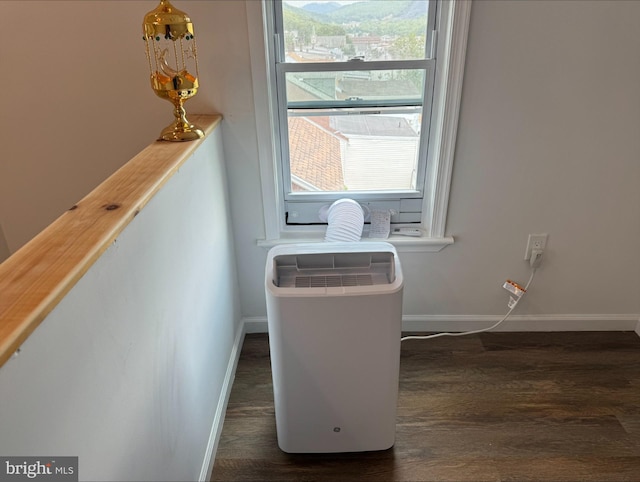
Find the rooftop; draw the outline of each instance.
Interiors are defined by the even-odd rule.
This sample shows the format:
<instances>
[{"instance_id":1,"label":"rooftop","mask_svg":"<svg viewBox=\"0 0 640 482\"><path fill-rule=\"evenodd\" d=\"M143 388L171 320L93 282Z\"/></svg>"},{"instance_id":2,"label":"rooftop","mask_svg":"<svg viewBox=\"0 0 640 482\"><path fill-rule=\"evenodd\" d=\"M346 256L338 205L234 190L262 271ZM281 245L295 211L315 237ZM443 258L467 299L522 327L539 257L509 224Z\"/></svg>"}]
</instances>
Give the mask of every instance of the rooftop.
<instances>
[{"instance_id":1,"label":"rooftop","mask_svg":"<svg viewBox=\"0 0 640 482\"><path fill-rule=\"evenodd\" d=\"M328 191L344 191L344 181L342 167L340 143L339 138L321 125L329 126L326 118L319 117L311 119L303 117L289 117L289 126L290 160L292 177L299 177L319 190Z\"/></svg>"}]
</instances>

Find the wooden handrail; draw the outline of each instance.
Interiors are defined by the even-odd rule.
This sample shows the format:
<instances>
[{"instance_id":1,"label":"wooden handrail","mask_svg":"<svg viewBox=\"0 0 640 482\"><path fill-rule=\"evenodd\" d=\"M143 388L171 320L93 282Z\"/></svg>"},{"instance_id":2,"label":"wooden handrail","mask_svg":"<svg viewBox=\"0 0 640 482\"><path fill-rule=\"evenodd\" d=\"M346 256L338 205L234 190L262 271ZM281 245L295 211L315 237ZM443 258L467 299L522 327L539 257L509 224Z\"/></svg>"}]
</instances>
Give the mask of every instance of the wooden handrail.
<instances>
[{"instance_id":1,"label":"wooden handrail","mask_svg":"<svg viewBox=\"0 0 640 482\"><path fill-rule=\"evenodd\" d=\"M171 142L157 141L146 148L4 262L0 266L0 367L4 364L60 301L166 182L190 156L203 140L187 142ZM208 136L222 120L220 115L191 115L192 120L200 126Z\"/></svg>"}]
</instances>

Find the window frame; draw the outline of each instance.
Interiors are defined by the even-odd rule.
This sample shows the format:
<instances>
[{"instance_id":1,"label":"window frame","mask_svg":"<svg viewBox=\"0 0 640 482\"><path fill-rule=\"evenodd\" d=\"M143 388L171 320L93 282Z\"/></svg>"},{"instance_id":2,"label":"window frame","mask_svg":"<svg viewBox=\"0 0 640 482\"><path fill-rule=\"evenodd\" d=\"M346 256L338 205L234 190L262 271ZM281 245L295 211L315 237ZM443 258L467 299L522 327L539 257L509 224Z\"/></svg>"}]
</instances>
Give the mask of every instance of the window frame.
<instances>
[{"instance_id":1,"label":"window frame","mask_svg":"<svg viewBox=\"0 0 640 482\"><path fill-rule=\"evenodd\" d=\"M391 240L395 244L413 246L420 250L436 251L453 242L453 238L445 235L445 228L460 102L471 5L471 0L438 1L435 37L436 63L428 140L429 148L427 152L424 195L420 202L420 227L425 235L421 238ZM277 119L277 105L272 94L275 83L275 69L270 66L276 56L275 43L267 39L269 22L274 23L272 1L264 0L258 2L246 2L252 72L260 170L263 193L263 206L265 222L265 240L259 240L258 244L268 246L284 242L310 241L320 239L324 226L292 226L286 224L285 213L287 202L283 190L283 178L282 165L277 154L282 126ZM341 197L351 197L362 202L361 193L336 193ZM321 198L311 209L328 202ZM372 208L378 207L377 203L371 203Z\"/></svg>"},{"instance_id":2,"label":"window frame","mask_svg":"<svg viewBox=\"0 0 640 482\"><path fill-rule=\"evenodd\" d=\"M437 0L429 1L427 23L425 31L425 45L424 58L407 60L387 60L295 63L282 61L285 54L284 35L283 0L272 0L271 4L273 21L267 25L267 41L272 40L275 54L269 61L274 67L276 81L273 110L275 114L274 121L279 123L280 136L277 153L279 161L281 189L285 202L285 222L288 226L318 223L318 202L329 204L340 198L348 197L367 205L385 209L390 209L395 213L392 217L392 223L419 223L421 219L420 214L416 212L416 204L409 201L415 199L422 200L425 192L426 163L428 144L428 135L431 116L430 112L435 76L435 51L434 46L436 22ZM311 72L354 72L387 71L390 70L416 70L424 72L424 82L419 102L413 101L396 103L395 107L420 107L422 114L421 133L419 137L416 164L416 189L388 190L334 191L296 192L291 189L293 178L291 170L288 130L289 112L293 104L288 101L286 93L286 77L288 73ZM392 102L367 102L360 106L342 101L326 101L326 106L357 112L365 112L369 109L386 112L394 107ZM300 107L306 107L303 103Z\"/></svg>"}]
</instances>

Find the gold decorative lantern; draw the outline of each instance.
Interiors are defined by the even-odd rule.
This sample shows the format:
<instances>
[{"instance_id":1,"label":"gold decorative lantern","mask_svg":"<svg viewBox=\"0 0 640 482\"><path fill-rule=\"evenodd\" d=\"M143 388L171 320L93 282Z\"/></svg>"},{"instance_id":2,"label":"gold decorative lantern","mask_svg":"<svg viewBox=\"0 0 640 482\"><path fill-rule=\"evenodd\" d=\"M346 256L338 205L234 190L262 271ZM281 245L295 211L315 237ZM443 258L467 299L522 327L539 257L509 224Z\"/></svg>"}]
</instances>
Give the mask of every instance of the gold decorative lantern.
<instances>
[{"instance_id":1,"label":"gold decorative lantern","mask_svg":"<svg viewBox=\"0 0 640 482\"><path fill-rule=\"evenodd\" d=\"M186 13L176 8L167 0L161 0L159 5L152 11L145 15L143 25L143 39L145 43L147 57L149 64L151 85L156 95L171 102L174 106L175 121L162 131L160 138L169 141L187 141L202 138L204 134L203 130L188 122L183 104L198 92L198 74L197 51L192 22Z\"/></svg>"}]
</instances>

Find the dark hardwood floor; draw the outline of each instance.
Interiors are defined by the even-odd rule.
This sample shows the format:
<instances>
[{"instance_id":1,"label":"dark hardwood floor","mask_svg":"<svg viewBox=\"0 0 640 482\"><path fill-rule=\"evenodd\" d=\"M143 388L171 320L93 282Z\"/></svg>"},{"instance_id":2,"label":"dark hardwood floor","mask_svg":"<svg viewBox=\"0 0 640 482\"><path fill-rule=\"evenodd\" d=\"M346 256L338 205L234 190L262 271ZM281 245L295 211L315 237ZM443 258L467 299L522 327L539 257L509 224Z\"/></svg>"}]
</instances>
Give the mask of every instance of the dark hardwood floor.
<instances>
[{"instance_id":1,"label":"dark hardwood floor","mask_svg":"<svg viewBox=\"0 0 640 482\"><path fill-rule=\"evenodd\" d=\"M285 454L277 446L267 335L246 335L229 403L211 480L287 480L506 481L640 481L640 338L633 332L573 332L569 333L488 333L463 337L403 342L402 349L396 440L394 447L382 452L339 454Z\"/></svg>"}]
</instances>

